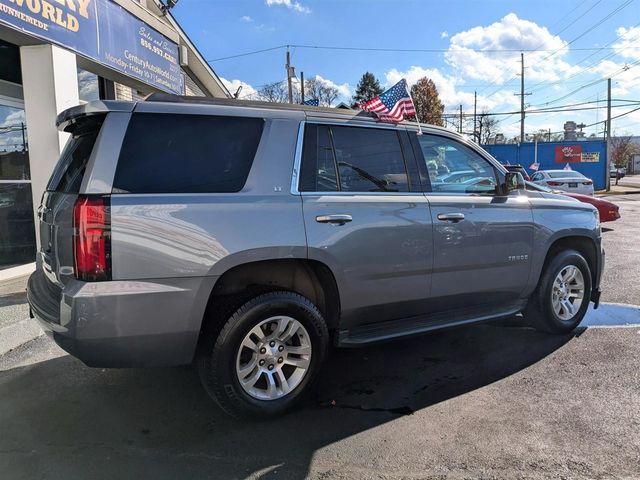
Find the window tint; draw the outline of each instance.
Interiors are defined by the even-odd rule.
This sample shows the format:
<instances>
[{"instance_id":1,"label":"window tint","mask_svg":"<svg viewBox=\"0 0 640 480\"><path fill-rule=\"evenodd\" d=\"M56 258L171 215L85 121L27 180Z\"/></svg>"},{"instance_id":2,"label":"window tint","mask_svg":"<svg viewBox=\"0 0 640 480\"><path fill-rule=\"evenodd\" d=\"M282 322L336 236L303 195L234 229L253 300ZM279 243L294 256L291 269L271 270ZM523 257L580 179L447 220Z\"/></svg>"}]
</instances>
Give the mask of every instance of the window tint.
<instances>
[{"instance_id":1,"label":"window tint","mask_svg":"<svg viewBox=\"0 0 640 480\"><path fill-rule=\"evenodd\" d=\"M473 150L454 140L432 135L425 135L417 136L426 164L433 192L491 194L495 193L497 184L495 169L489 162Z\"/></svg>"},{"instance_id":2,"label":"window tint","mask_svg":"<svg viewBox=\"0 0 640 480\"><path fill-rule=\"evenodd\" d=\"M303 156L301 168L300 191L330 192L338 189L334 154L331 144L328 127L319 125L306 125L305 130Z\"/></svg>"},{"instance_id":3,"label":"window tint","mask_svg":"<svg viewBox=\"0 0 640 480\"><path fill-rule=\"evenodd\" d=\"M409 192L408 178L398 134L395 130L389 129L350 127L332 127L330 129L332 136L338 170L339 183L341 191L361 192Z\"/></svg>"},{"instance_id":4,"label":"window tint","mask_svg":"<svg viewBox=\"0 0 640 480\"><path fill-rule=\"evenodd\" d=\"M78 193L80 188L87 164L94 146L98 134L105 116L91 116L77 123L71 137L68 141L54 170L47 186L47 190L51 191L69 193Z\"/></svg>"},{"instance_id":5,"label":"window tint","mask_svg":"<svg viewBox=\"0 0 640 480\"><path fill-rule=\"evenodd\" d=\"M238 117L223 117L199 115L144 114L140 113L133 116L124 139L114 180L114 192L145 193L170 193L237 192L243 188L250 170L260 139L264 123L263 119Z\"/></svg>"}]
</instances>

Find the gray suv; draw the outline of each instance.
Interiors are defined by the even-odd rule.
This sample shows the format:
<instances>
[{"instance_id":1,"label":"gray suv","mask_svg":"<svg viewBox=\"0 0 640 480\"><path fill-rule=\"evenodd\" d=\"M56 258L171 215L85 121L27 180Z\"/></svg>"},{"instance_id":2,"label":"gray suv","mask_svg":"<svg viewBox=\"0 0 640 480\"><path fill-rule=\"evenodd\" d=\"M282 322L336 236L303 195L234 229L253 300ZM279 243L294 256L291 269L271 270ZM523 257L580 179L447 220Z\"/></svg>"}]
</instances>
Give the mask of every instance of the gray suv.
<instances>
[{"instance_id":1,"label":"gray suv","mask_svg":"<svg viewBox=\"0 0 640 480\"><path fill-rule=\"evenodd\" d=\"M205 389L227 413L237 416L277 416L294 405L311 386L331 346L352 347L524 313L522 321L550 333L568 333L580 323L591 300L597 304L604 259L597 211L590 205L550 193L526 191L520 173L509 172L481 148L449 130L425 125L419 135L415 123L381 124L366 113L313 107L155 95L143 102L93 102L64 111L56 120L60 130L72 134L52 175L38 212L40 246L36 270L28 282L28 296L32 314L61 347L91 367L167 366L196 363Z\"/></svg>"}]
</instances>

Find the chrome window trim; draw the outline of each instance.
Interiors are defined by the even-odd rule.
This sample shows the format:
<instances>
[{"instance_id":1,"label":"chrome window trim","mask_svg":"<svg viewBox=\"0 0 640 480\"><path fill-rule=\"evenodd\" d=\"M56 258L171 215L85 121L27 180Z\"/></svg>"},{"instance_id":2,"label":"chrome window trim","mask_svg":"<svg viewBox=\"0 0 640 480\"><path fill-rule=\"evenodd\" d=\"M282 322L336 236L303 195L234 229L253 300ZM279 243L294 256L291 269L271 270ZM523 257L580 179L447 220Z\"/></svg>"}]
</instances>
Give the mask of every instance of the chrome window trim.
<instances>
[{"instance_id":1,"label":"chrome window trim","mask_svg":"<svg viewBox=\"0 0 640 480\"><path fill-rule=\"evenodd\" d=\"M290 193L294 195L300 195L299 188L299 179L301 164L301 160L305 127L306 121L301 121L298 130L294 160L294 164L293 169L291 182Z\"/></svg>"},{"instance_id":2,"label":"chrome window trim","mask_svg":"<svg viewBox=\"0 0 640 480\"><path fill-rule=\"evenodd\" d=\"M290 194L300 196L325 196L329 195L342 196L424 196L424 192L356 192L352 191L346 192L339 191L317 192L300 192L299 187L301 160L303 147L305 124L324 125L330 125L350 127L369 128L400 130L406 130L405 125L379 124L375 124L355 123L350 119L344 122L333 120L324 120L321 118L314 118L310 120L301 121L298 129L293 170L292 174Z\"/></svg>"}]
</instances>

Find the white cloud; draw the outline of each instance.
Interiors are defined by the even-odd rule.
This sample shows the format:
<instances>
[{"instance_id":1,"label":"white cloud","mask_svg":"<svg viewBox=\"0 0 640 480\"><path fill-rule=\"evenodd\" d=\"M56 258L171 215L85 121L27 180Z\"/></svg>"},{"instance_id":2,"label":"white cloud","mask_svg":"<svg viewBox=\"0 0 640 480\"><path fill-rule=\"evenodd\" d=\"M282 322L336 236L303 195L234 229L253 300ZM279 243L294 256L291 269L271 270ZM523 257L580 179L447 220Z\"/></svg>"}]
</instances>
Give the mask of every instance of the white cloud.
<instances>
[{"instance_id":1,"label":"white cloud","mask_svg":"<svg viewBox=\"0 0 640 480\"><path fill-rule=\"evenodd\" d=\"M251 16L245 15L241 17L241 21L245 22L250 23L254 22L254 20Z\"/></svg>"},{"instance_id":2,"label":"white cloud","mask_svg":"<svg viewBox=\"0 0 640 480\"><path fill-rule=\"evenodd\" d=\"M352 91L350 85L347 83L338 84L328 79L323 78L319 75L314 76L318 81L327 86L336 88L338 90L339 96L340 101L345 101L351 97Z\"/></svg>"},{"instance_id":3,"label":"white cloud","mask_svg":"<svg viewBox=\"0 0 640 480\"><path fill-rule=\"evenodd\" d=\"M547 28L530 21L521 19L514 13L510 13L497 22L487 26L478 26L451 36L449 49L445 56L447 63L466 77L479 80L490 81L498 85L502 84L519 72L520 62L520 50L546 50L548 51L525 52L525 63L528 81L551 81L558 80L576 71L576 69L562 59L568 52L567 44L560 37L552 35Z\"/></svg>"},{"instance_id":4,"label":"white cloud","mask_svg":"<svg viewBox=\"0 0 640 480\"><path fill-rule=\"evenodd\" d=\"M440 38L448 38L449 36L448 32L446 31L444 31L440 33Z\"/></svg>"},{"instance_id":5,"label":"white cloud","mask_svg":"<svg viewBox=\"0 0 640 480\"><path fill-rule=\"evenodd\" d=\"M266 5L270 7L276 5L281 5L298 12L305 13L309 13L312 11L308 7L304 6L299 2L295 0L265 0Z\"/></svg>"},{"instance_id":6,"label":"white cloud","mask_svg":"<svg viewBox=\"0 0 640 480\"><path fill-rule=\"evenodd\" d=\"M233 96L238 89L241 85L243 87L239 97L239 99L250 99L257 98L257 91L254 87L247 83L237 79L232 80L228 80L221 77L221 80Z\"/></svg>"},{"instance_id":7,"label":"white cloud","mask_svg":"<svg viewBox=\"0 0 640 480\"><path fill-rule=\"evenodd\" d=\"M640 27L635 27L629 28L621 27L616 30L616 33L620 39L617 43L613 44L613 47L616 54L624 58L628 58L634 60L640 59Z\"/></svg>"},{"instance_id":8,"label":"white cloud","mask_svg":"<svg viewBox=\"0 0 640 480\"><path fill-rule=\"evenodd\" d=\"M418 66L411 66L407 71L400 71L396 69L389 70L385 75L385 86L390 87L401 79L405 77L410 87L420 79L424 77L431 79L435 83L440 99L445 106L445 111L449 111L457 109L459 105L463 105L463 109L468 112L470 108L473 108L474 100L474 96L473 92L462 91L458 88L464 86L464 81L461 77L454 75L448 75L435 68L425 68ZM489 97L479 95L477 99L477 111L490 110L500 105L516 106L518 102L517 98L510 92L499 92Z\"/></svg>"}]
</instances>

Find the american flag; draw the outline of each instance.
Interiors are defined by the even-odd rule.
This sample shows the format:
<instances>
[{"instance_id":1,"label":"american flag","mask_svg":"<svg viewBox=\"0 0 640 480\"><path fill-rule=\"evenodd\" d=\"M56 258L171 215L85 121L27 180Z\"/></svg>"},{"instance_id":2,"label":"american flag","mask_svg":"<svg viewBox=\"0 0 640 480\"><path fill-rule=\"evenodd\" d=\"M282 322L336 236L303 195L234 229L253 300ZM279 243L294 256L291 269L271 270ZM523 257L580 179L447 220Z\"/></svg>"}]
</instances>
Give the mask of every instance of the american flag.
<instances>
[{"instance_id":1,"label":"american flag","mask_svg":"<svg viewBox=\"0 0 640 480\"><path fill-rule=\"evenodd\" d=\"M308 99L310 100L306 100L300 104L307 106L319 106L319 99Z\"/></svg>"},{"instance_id":2,"label":"american flag","mask_svg":"<svg viewBox=\"0 0 640 480\"><path fill-rule=\"evenodd\" d=\"M406 81L403 79L386 91L364 104L360 105L361 109L375 113L381 121L388 122L401 122L405 117L415 116L416 112L415 107L410 97Z\"/></svg>"}]
</instances>

